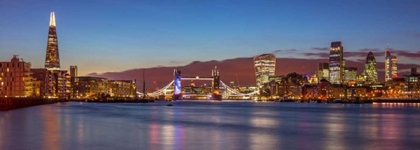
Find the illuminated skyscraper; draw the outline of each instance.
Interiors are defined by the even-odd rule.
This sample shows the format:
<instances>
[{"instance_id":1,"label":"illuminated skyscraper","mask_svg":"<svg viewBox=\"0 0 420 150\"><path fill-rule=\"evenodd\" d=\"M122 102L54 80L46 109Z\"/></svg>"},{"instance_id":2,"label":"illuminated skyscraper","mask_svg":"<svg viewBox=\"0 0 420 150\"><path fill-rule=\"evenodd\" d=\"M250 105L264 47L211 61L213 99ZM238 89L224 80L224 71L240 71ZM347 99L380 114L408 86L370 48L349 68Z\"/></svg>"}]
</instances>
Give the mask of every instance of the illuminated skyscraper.
<instances>
[{"instance_id":1,"label":"illuminated skyscraper","mask_svg":"<svg viewBox=\"0 0 420 150\"><path fill-rule=\"evenodd\" d=\"M330 76L330 83L335 84L341 84L343 80L344 70L343 48L341 41L336 41L338 42L333 42L331 43L330 54L329 64Z\"/></svg>"},{"instance_id":2,"label":"illuminated skyscraper","mask_svg":"<svg viewBox=\"0 0 420 150\"><path fill-rule=\"evenodd\" d=\"M264 84L269 82L269 78L270 76L274 76L275 72L276 56L273 54L261 54L263 55L255 56L254 59L254 66L256 73L256 83L258 88L261 88Z\"/></svg>"},{"instance_id":3,"label":"illuminated skyscraper","mask_svg":"<svg viewBox=\"0 0 420 150\"><path fill-rule=\"evenodd\" d=\"M391 78L397 78L397 57L395 55L391 55L390 50L388 49L385 54L385 82L391 80L393 79Z\"/></svg>"},{"instance_id":4,"label":"illuminated skyscraper","mask_svg":"<svg viewBox=\"0 0 420 150\"><path fill-rule=\"evenodd\" d=\"M366 58L365 68L364 72L366 77L366 83L371 84L379 83L378 82L377 67L375 58L373 53L371 52L369 52Z\"/></svg>"},{"instance_id":5,"label":"illuminated skyscraper","mask_svg":"<svg viewBox=\"0 0 420 150\"><path fill-rule=\"evenodd\" d=\"M391 70L392 78L397 78L398 77L397 73L398 75L397 66L397 58L394 54L391 58Z\"/></svg>"},{"instance_id":6,"label":"illuminated skyscraper","mask_svg":"<svg viewBox=\"0 0 420 150\"><path fill-rule=\"evenodd\" d=\"M390 50L387 50L385 54L385 82L391 80L392 77L391 72L391 57Z\"/></svg>"},{"instance_id":7,"label":"illuminated skyscraper","mask_svg":"<svg viewBox=\"0 0 420 150\"><path fill-rule=\"evenodd\" d=\"M46 51L45 68L49 70L59 70L60 68L60 64L59 53L57 36L56 29L55 17L54 12L51 12L50 17L49 29L47 46Z\"/></svg>"},{"instance_id":8,"label":"illuminated skyscraper","mask_svg":"<svg viewBox=\"0 0 420 150\"><path fill-rule=\"evenodd\" d=\"M344 74L344 83L348 84L349 83L355 83L357 79L357 68L355 67L345 67Z\"/></svg>"},{"instance_id":9,"label":"illuminated skyscraper","mask_svg":"<svg viewBox=\"0 0 420 150\"><path fill-rule=\"evenodd\" d=\"M327 63L319 63L318 68L317 74L318 80L319 81L323 79L329 80L329 64Z\"/></svg>"}]
</instances>

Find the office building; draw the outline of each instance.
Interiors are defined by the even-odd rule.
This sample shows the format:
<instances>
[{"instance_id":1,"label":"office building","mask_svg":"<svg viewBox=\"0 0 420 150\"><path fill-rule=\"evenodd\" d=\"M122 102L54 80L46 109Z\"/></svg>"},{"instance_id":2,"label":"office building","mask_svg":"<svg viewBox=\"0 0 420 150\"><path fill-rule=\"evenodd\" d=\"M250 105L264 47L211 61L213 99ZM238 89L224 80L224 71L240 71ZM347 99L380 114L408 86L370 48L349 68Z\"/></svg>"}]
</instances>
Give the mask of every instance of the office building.
<instances>
[{"instance_id":1,"label":"office building","mask_svg":"<svg viewBox=\"0 0 420 150\"><path fill-rule=\"evenodd\" d=\"M366 58L365 68L364 72L366 77L366 83L369 84L377 84L378 82L377 67L375 58L373 53L371 52L369 52Z\"/></svg>"},{"instance_id":2,"label":"office building","mask_svg":"<svg viewBox=\"0 0 420 150\"><path fill-rule=\"evenodd\" d=\"M108 84L109 92L108 92L111 97L120 98L135 98L137 89L135 80L108 80Z\"/></svg>"},{"instance_id":3,"label":"office building","mask_svg":"<svg viewBox=\"0 0 420 150\"><path fill-rule=\"evenodd\" d=\"M99 77L79 76L80 77L75 77L75 83L73 87L73 91L76 96L75 98L78 99L96 99L104 97L109 94L109 91L108 84L109 86L108 79Z\"/></svg>"},{"instance_id":4,"label":"office building","mask_svg":"<svg viewBox=\"0 0 420 150\"><path fill-rule=\"evenodd\" d=\"M357 79L357 68L355 67L345 67L344 74L344 83L346 84L350 84L352 85L356 83Z\"/></svg>"},{"instance_id":5,"label":"office building","mask_svg":"<svg viewBox=\"0 0 420 150\"><path fill-rule=\"evenodd\" d=\"M49 72L47 69L43 68L34 68L36 69L31 69L33 81L34 83L34 96L39 97L43 97L48 96L48 86Z\"/></svg>"},{"instance_id":6,"label":"office building","mask_svg":"<svg viewBox=\"0 0 420 150\"><path fill-rule=\"evenodd\" d=\"M388 81L389 81L393 78L397 78L397 57L391 54L390 50L387 50L385 54L385 82Z\"/></svg>"},{"instance_id":7,"label":"office building","mask_svg":"<svg viewBox=\"0 0 420 150\"><path fill-rule=\"evenodd\" d=\"M329 63L320 63L319 62L318 67L317 73L318 81L322 81L320 80L325 79L329 81L329 77L330 75L329 70L330 72L329 67Z\"/></svg>"},{"instance_id":8,"label":"office building","mask_svg":"<svg viewBox=\"0 0 420 150\"><path fill-rule=\"evenodd\" d=\"M276 56L273 54L261 54L263 55L255 56L254 59L254 66L256 74L256 83L257 87L262 88L264 84L269 82L269 78L270 76L274 76L275 72L276 60Z\"/></svg>"},{"instance_id":9,"label":"office building","mask_svg":"<svg viewBox=\"0 0 420 150\"><path fill-rule=\"evenodd\" d=\"M336 41L338 42L333 42L331 43L330 54L329 63L330 83L333 84L341 84L343 80L344 70L343 48L341 41Z\"/></svg>"}]
</instances>

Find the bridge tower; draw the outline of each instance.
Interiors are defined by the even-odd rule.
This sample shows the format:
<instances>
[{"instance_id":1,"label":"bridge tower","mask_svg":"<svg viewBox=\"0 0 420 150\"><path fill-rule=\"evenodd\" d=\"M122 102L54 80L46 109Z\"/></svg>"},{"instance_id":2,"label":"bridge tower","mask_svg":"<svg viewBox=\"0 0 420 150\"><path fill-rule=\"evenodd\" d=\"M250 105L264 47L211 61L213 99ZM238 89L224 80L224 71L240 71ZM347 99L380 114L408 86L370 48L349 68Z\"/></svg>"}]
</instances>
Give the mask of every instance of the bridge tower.
<instances>
[{"instance_id":1,"label":"bridge tower","mask_svg":"<svg viewBox=\"0 0 420 150\"><path fill-rule=\"evenodd\" d=\"M213 82L212 85L212 99L215 100L221 100L222 98L222 96L219 88L220 86L220 73L218 69L217 70L217 66L215 66L215 67L212 71Z\"/></svg>"},{"instance_id":2,"label":"bridge tower","mask_svg":"<svg viewBox=\"0 0 420 150\"><path fill-rule=\"evenodd\" d=\"M181 71L177 70L179 69L174 69L174 91L172 99L175 100L180 100L182 98L181 93L182 95L181 91L182 93L181 80Z\"/></svg>"}]
</instances>

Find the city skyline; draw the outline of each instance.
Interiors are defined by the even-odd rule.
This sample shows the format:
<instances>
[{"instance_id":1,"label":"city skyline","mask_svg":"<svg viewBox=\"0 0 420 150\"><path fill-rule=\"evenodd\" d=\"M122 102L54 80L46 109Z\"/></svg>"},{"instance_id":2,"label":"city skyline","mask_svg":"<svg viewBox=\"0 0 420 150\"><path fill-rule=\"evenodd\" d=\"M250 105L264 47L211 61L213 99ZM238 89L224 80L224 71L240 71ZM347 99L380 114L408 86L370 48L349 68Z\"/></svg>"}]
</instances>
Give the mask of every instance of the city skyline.
<instances>
[{"instance_id":1,"label":"city skyline","mask_svg":"<svg viewBox=\"0 0 420 150\"><path fill-rule=\"evenodd\" d=\"M364 58L369 51L374 52L378 62L384 62L384 52L389 42L391 52L399 58L399 63L406 64L419 64L418 60L411 59L420 57L418 38L419 30L414 26L419 24L419 19L415 19L418 10L410 7L420 6L417 1L393 2L395 5L367 2L356 4L349 2L338 3L328 2L321 4L313 2L298 7L299 2L287 2L289 15L278 15L267 11L280 12L275 6L286 7L279 2L256 3L249 1L242 3L231 2L219 3L205 3L201 2L181 3L177 6L172 6L170 1L159 5L153 2L143 2L149 7L139 8L135 7L144 3L125 1L120 2L106 1L95 1L86 3L86 7L97 5L110 10L89 10L83 7L76 14L63 4L74 6L80 5L81 1L69 2L49 2L46 7L33 6L29 3L22 4L2 0L1 13L2 18L0 22L5 25L0 31L0 48L3 52L0 59L8 60L14 53L32 63L34 68L41 68L45 52L46 35L45 29L49 19L48 12L56 11L57 32L60 37L60 48L62 68L67 68L71 65L85 66L79 69L79 75L87 75L93 73L118 72L138 68L146 68L164 66L183 66L198 60L202 61L234 59L240 57L251 57L265 53L275 53L278 58L293 58L326 59L325 54L331 41L343 41L345 59L356 61ZM342 6L347 5L352 6L361 12L356 13L346 8L338 14L330 14L333 10L321 12L317 15L323 21L318 21L306 13L300 14L292 14L303 9L303 12L319 10L332 5ZM243 14L238 17L230 16L225 16L225 23L213 22L213 25L203 25L209 21L209 17L215 18L224 16L224 10L228 14ZM152 19L157 10L147 9L158 6L170 9L155 20ZM166 20L173 12L177 17L176 26L164 25L172 21ZM372 10L371 18L359 16L360 20L355 18L360 13ZM34 11L24 10L11 10L12 7L34 7ZM258 23L246 24L251 17L262 22ZM150 22L142 22L134 16L144 17ZM193 9L197 14L190 16L187 8ZM338 21L335 26L333 21L325 20L330 17ZM200 11L196 10L195 6L200 6L206 9ZM314 27L308 25L304 26L299 23L313 23ZM197 15L205 15L201 18L191 19ZM120 12L127 8L127 16ZM244 6L249 6L250 12L245 11ZM222 13L215 13L216 9L221 9ZM366 25L354 25L365 21ZM236 5L240 8L228 10ZM185 21L193 21L189 26ZM25 44L15 44L23 40ZM107 18L105 14L114 14ZM149 17L142 13L150 13ZM390 12L383 12L383 8ZM178 31L169 29L183 29ZM268 10L263 12L262 7ZM317 69L313 68L312 73Z\"/></svg>"}]
</instances>

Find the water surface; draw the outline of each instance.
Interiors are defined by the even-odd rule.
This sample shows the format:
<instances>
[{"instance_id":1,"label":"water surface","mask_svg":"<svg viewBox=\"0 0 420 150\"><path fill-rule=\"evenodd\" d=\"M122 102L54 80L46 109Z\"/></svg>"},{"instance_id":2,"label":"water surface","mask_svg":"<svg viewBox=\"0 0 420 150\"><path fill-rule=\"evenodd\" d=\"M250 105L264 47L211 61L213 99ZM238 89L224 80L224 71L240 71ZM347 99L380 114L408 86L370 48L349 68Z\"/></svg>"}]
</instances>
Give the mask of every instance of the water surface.
<instances>
[{"instance_id":1,"label":"water surface","mask_svg":"<svg viewBox=\"0 0 420 150\"><path fill-rule=\"evenodd\" d=\"M5 112L0 112L0 149L46 149L50 150L99 149L166 149L170 150L199 149L219 150L224 149L253 149L257 150L274 149L332 149L336 150L347 149L418 149L420 145L420 104L327 104L289 103L233 101L212 102L208 101L176 101L172 107L166 106L167 102L160 102L143 104L123 103L84 103L74 102L37 106Z\"/></svg>"}]
</instances>

